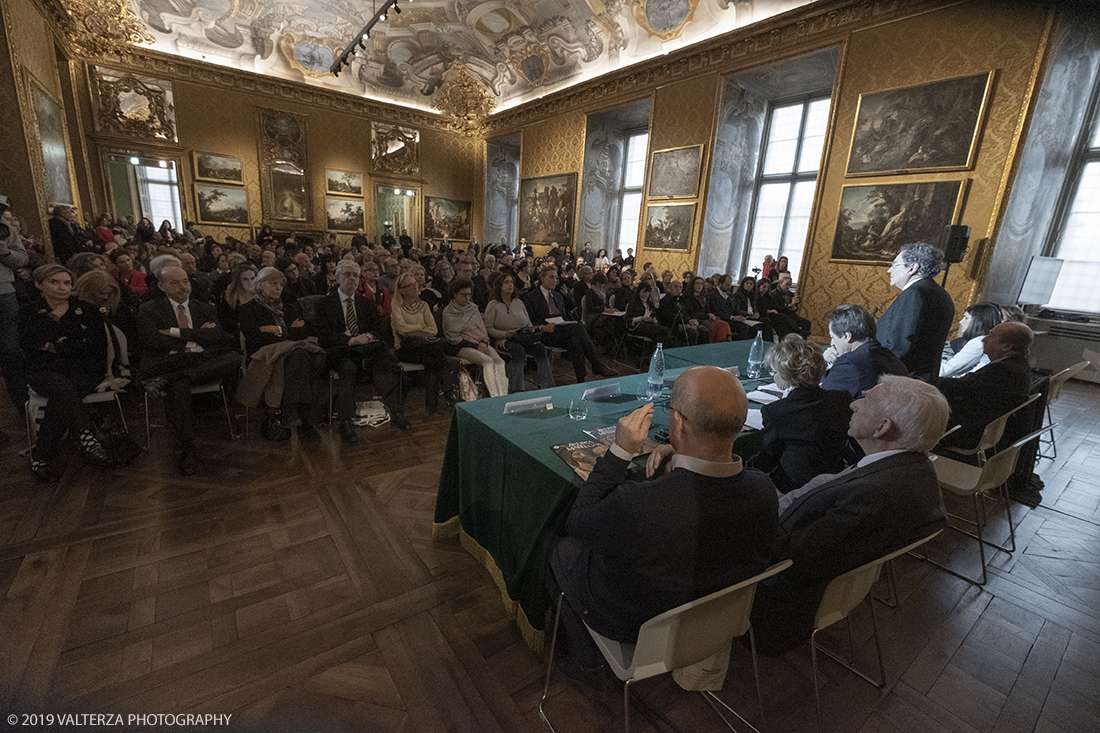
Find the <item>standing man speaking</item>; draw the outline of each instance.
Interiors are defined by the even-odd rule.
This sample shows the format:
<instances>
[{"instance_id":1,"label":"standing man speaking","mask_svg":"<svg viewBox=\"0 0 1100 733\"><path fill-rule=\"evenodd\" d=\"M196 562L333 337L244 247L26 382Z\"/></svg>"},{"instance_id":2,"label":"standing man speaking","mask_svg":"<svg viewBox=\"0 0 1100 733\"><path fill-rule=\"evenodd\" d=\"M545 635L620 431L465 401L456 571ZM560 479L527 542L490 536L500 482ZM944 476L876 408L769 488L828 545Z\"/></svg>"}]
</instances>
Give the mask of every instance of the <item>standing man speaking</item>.
<instances>
[{"instance_id":1,"label":"standing man speaking","mask_svg":"<svg viewBox=\"0 0 1100 733\"><path fill-rule=\"evenodd\" d=\"M941 353L953 323L955 309L951 296L932 279L941 270L943 251L925 243L903 245L889 268L890 284L902 291L878 321L877 332L879 342L891 350L906 367L912 377L934 384L937 380Z\"/></svg>"}]
</instances>

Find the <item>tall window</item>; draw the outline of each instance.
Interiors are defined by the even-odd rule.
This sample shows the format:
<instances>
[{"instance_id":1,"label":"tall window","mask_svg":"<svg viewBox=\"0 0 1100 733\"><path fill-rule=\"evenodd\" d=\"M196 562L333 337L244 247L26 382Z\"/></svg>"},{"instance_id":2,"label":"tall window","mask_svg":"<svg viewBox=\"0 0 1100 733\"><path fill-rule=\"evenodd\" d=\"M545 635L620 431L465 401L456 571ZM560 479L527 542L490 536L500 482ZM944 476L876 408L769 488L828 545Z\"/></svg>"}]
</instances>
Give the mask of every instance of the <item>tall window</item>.
<instances>
[{"instance_id":1,"label":"tall window","mask_svg":"<svg viewBox=\"0 0 1100 733\"><path fill-rule=\"evenodd\" d=\"M143 160L134 166L142 213L154 223L157 229L163 220L169 220L178 231L183 229L182 213L180 209L176 171L172 161L159 161L155 166L148 161Z\"/></svg>"},{"instance_id":2,"label":"tall window","mask_svg":"<svg viewBox=\"0 0 1100 733\"><path fill-rule=\"evenodd\" d=\"M619 224L618 248L622 249L625 257L627 248L637 249L637 245L642 202L642 192L645 176L646 159L648 144L648 133L628 135L621 192L621 216ZM615 252L609 252L609 258L614 256Z\"/></svg>"},{"instance_id":3,"label":"tall window","mask_svg":"<svg viewBox=\"0 0 1100 733\"><path fill-rule=\"evenodd\" d=\"M796 276L800 269L829 113L830 99L825 97L772 105L764 138L764 149L757 174L753 215L748 238L750 243L742 270L744 274L761 265L766 255L787 256L790 271Z\"/></svg>"},{"instance_id":4,"label":"tall window","mask_svg":"<svg viewBox=\"0 0 1100 733\"><path fill-rule=\"evenodd\" d=\"M1096 233L1100 228L1100 115L1095 112L1098 105L1093 103L1093 121L1086 131L1070 169L1070 183L1066 190L1069 204L1062 213L1062 224L1055 232L1054 239L1049 246L1050 256L1065 259L1049 305L1051 308L1100 313L1100 290L1095 286L1100 279L1100 249L1097 245Z\"/></svg>"}]
</instances>

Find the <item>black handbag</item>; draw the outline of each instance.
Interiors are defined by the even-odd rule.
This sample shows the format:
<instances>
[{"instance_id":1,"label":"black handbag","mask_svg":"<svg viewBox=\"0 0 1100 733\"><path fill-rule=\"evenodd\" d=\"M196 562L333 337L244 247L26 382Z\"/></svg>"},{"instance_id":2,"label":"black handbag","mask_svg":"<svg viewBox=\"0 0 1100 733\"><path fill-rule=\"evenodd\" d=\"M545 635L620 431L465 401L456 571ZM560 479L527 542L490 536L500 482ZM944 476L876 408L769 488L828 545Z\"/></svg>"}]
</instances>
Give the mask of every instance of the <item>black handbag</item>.
<instances>
[{"instance_id":1,"label":"black handbag","mask_svg":"<svg viewBox=\"0 0 1100 733\"><path fill-rule=\"evenodd\" d=\"M541 329L535 328L525 328L517 330L515 334L511 338L511 340L525 346L540 342L542 335Z\"/></svg>"}]
</instances>

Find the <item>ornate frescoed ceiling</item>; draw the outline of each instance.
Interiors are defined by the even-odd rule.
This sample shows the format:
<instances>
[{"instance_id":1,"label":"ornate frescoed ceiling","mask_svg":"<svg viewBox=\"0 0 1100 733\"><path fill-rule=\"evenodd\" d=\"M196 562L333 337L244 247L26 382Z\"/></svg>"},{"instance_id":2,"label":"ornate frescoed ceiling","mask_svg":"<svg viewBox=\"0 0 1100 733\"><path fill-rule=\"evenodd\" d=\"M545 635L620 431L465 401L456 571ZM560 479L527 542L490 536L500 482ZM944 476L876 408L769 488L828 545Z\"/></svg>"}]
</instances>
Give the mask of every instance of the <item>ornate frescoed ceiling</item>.
<instances>
[{"instance_id":1,"label":"ornate frescoed ceiling","mask_svg":"<svg viewBox=\"0 0 1100 733\"><path fill-rule=\"evenodd\" d=\"M335 78L327 69L374 13L373 0L127 0L154 41L152 49L168 53L422 109L430 109L443 86L454 83L456 73L483 87L498 112L557 90L807 4L812 0L399 0L400 11L374 27L365 49Z\"/></svg>"}]
</instances>

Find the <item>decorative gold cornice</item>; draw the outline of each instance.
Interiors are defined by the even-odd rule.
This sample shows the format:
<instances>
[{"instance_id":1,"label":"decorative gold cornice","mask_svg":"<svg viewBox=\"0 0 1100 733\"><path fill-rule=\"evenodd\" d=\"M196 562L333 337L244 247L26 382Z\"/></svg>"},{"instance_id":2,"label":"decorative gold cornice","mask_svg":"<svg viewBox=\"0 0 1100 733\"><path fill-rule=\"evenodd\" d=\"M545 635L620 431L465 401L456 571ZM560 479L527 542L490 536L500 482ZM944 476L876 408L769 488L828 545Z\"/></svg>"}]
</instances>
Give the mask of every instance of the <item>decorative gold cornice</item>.
<instances>
[{"instance_id":1,"label":"decorative gold cornice","mask_svg":"<svg viewBox=\"0 0 1100 733\"><path fill-rule=\"evenodd\" d=\"M131 55L139 44L153 44L155 40L125 0L39 0L40 4L50 17L74 54L89 58L95 58L109 55L124 56Z\"/></svg>"},{"instance_id":2,"label":"decorative gold cornice","mask_svg":"<svg viewBox=\"0 0 1100 733\"><path fill-rule=\"evenodd\" d=\"M448 72L446 80L434 96L432 108L442 111L450 117L450 128L469 137L480 137L485 120L492 112L496 105L496 101L483 84L474 79L463 62L457 60Z\"/></svg>"},{"instance_id":3,"label":"decorative gold cornice","mask_svg":"<svg viewBox=\"0 0 1100 733\"><path fill-rule=\"evenodd\" d=\"M836 0L806 6L694 45L662 57L618 70L586 84L579 85L494 115L484 125L483 135L493 136L514 130L532 122L560 114L565 111L606 106L612 100L636 98L656 88L714 72L728 72L746 64L756 66L771 58L842 40L847 33L866 26L868 21L889 22L933 10L960 4L964 0Z\"/></svg>"}]
</instances>

